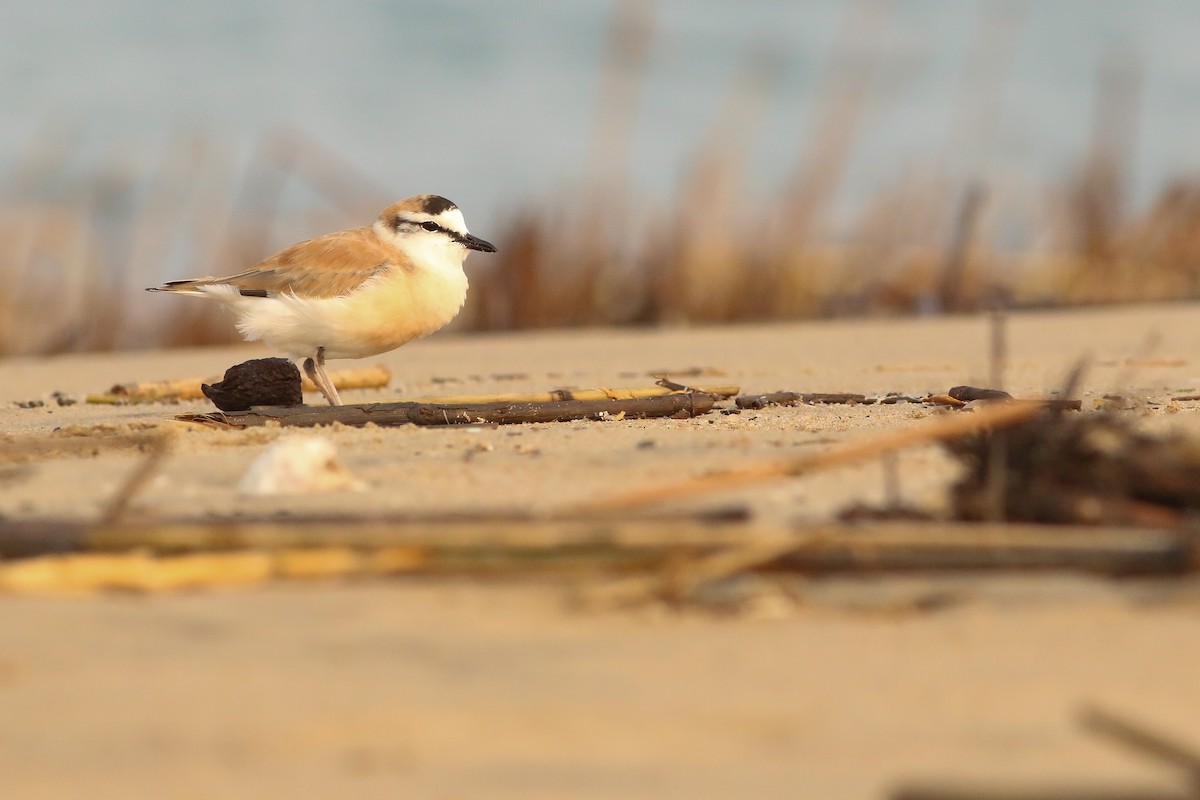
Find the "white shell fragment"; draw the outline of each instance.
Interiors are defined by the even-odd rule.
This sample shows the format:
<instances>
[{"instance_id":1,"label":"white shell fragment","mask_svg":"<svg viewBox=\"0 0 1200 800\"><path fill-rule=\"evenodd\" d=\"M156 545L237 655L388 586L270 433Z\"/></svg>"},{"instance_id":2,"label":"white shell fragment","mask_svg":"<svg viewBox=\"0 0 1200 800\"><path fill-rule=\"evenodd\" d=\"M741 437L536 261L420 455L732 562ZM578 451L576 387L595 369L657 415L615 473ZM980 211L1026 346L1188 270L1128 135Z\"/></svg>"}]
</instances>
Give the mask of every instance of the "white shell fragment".
<instances>
[{"instance_id":1,"label":"white shell fragment","mask_svg":"<svg viewBox=\"0 0 1200 800\"><path fill-rule=\"evenodd\" d=\"M238 488L243 494L266 495L294 494L341 491L361 491L367 488L366 484L354 477L338 459L335 446L329 440L318 437L293 437L276 442L254 461L240 482Z\"/></svg>"}]
</instances>

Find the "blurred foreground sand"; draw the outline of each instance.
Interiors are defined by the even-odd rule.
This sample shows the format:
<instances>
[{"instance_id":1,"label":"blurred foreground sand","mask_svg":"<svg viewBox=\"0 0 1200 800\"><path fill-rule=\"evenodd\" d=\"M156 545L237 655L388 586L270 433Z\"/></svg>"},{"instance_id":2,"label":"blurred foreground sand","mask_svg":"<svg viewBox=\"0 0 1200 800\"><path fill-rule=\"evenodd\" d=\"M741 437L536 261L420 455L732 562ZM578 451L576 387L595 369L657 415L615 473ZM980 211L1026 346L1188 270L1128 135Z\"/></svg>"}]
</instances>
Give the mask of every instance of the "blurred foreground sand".
<instances>
[{"instance_id":1,"label":"blurred foreground sand","mask_svg":"<svg viewBox=\"0 0 1200 800\"><path fill-rule=\"evenodd\" d=\"M266 587L158 597L0 598L0 797L72 797L878 797L902 779L944 777L1002 784L1178 786L1178 775L1081 733L1073 718L1083 702L1097 702L1200 745L1200 581L1110 582L1070 576L832 579L797 584L736 617L657 608L599 613L571 610L563 585L423 580ZM638 484L810 449L906 425L935 412L919 407L801 406L679 420L562 423L477 430L414 428L324 431L369 491L296 498L242 498L233 489L248 463L283 431L217 432L183 427L169 417L209 405L58 406L49 394L98 392L117 382L209 375L264 351L250 348L0 361L0 446L62 436L86 437L97 450L28 461L0 485L0 516L17 519L96 516L139 456L103 447L114 430L173 429L171 456L131 509L135 515L175 518L550 508ZM648 384L662 371L694 384L738 384L746 394L778 390L922 394L989 380L986 318L816 323L687 330L557 332L481 337L436 336L383 357L396 378L388 391L350 393L347 402L401 399L405 396ZM1089 353L1084 405L1111 391L1154 401L1138 413L1148 428L1199 431L1199 403L1171 398L1200 393L1200 305L1176 305L1014 315L1009 320L1008 390L1038 396L1059 387L1072 362ZM759 514L820 520L852 500L882 500L881 468L872 464L732 494ZM935 448L921 448L898 458L901 487L908 499L936 508L955 467ZM25 409L12 403L37 399L47 405Z\"/></svg>"}]
</instances>

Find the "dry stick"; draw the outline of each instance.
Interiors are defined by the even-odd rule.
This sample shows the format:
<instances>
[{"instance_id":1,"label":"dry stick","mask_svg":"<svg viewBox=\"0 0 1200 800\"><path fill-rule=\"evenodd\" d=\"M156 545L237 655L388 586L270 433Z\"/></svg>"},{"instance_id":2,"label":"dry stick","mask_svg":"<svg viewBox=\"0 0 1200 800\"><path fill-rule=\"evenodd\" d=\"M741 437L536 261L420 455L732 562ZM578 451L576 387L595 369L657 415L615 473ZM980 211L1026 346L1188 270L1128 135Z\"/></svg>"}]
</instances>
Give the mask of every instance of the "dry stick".
<instances>
[{"instance_id":1,"label":"dry stick","mask_svg":"<svg viewBox=\"0 0 1200 800\"><path fill-rule=\"evenodd\" d=\"M167 436L160 435L149 438L147 451L145 456L128 476L111 499L108 506L100 518L100 525L113 525L119 521L136 495L144 488L157 471L169 449Z\"/></svg>"},{"instance_id":2,"label":"dry stick","mask_svg":"<svg viewBox=\"0 0 1200 800\"><path fill-rule=\"evenodd\" d=\"M1136 725L1111 713L1098 708L1088 707L1083 710L1080 719L1081 724L1090 732L1109 737L1141 753L1186 770L1196 790L1200 795L1200 750L1188 747L1144 727Z\"/></svg>"},{"instance_id":3,"label":"dry stick","mask_svg":"<svg viewBox=\"0 0 1200 800\"><path fill-rule=\"evenodd\" d=\"M990 347L989 360L990 388L1000 391L1004 391L1004 386L1008 348L1007 331L1007 313L1002 310L993 310L989 316Z\"/></svg>"},{"instance_id":4,"label":"dry stick","mask_svg":"<svg viewBox=\"0 0 1200 800\"><path fill-rule=\"evenodd\" d=\"M919 784L899 787L887 796L887 800L1195 800L1188 795L1152 789L1128 788L1115 788L1099 785L1095 786L1031 788L1008 789L988 784L983 785L948 781L943 783L924 785Z\"/></svg>"},{"instance_id":5,"label":"dry stick","mask_svg":"<svg viewBox=\"0 0 1200 800\"><path fill-rule=\"evenodd\" d=\"M578 599L583 606L603 608L634 605L656 598L682 602L702 587L739 573L769 568L773 571L812 574L950 570L1027 570L1066 569L1115 576L1146 574L1177 574L1200 568L1200 549L1188 535L1159 531L1154 539L1145 538L1148 532L1080 526L1002 525L950 523L936 524L889 523L851 528L830 524L809 526L784 539L748 528L739 541L720 547L716 553L664 562L666 573L630 576L581 590Z\"/></svg>"},{"instance_id":6,"label":"dry stick","mask_svg":"<svg viewBox=\"0 0 1200 800\"><path fill-rule=\"evenodd\" d=\"M890 523L849 529L842 525L822 524L800 528L713 521L676 515L670 518L553 520L528 518L407 519L144 523L131 521L110 525L64 522L0 523L0 589L17 592L110 588L151 590L286 578L416 573L519 576L656 571L586 590L582 599L611 606L665 595L683 599L702 584L752 569L808 573L1004 569L1070 569L1105 574L1174 574L1197 567L1196 541L1178 532L1067 526ZM684 565L665 581L659 571L673 563Z\"/></svg>"},{"instance_id":7,"label":"dry stick","mask_svg":"<svg viewBox=\"0 0 1200 800\"><path fill-rule=\"evenodd\" d=\"M823 67L818 82L812 133L806 140L786 185L781 217L788 220L786 244L796 246L812 235L822 213L827 213L845 176L853 154L857 136L864 129L863 121L874 99L872 91L882 64L880 56L859 57L863 43L878 42L896 13L888 4L857 2L848 4L827 62Z\"/></svg>"},{"instance_id":8,"label":"dry stick","mask_svg":"<svg viewBox=\"0 0 1200 800\"><path fill-rule=\"evenodd\" d=\"M896 508L901 506L902 493L897 455L894 451L883 455L882 461L885 503L885 507Z\"/></svg>"},{"instance_id":9,"label":"dry stick","mask_svg":"<svg viewBox=\"0 0 1200 800\"><path fill-rule=\"evenodd\" d=\"M817 454L792 459L774 460L682 481L643 488L602 498L582 505L580 511L601 512L622 511L671 500L684 498L855 463L912 446L950 440L982 432L1020 424L1034 418L1044 410L1038 404L1005 404L985 408L971 414L957 414L866 440L848 443Z\"/></svg>"},{"instance_id":10,"label":"dry stick","mask_svg":"<svg viewBox=\"0 0 1200 800\"><path fill-rule=\"evenodd\" d=\"M578 400L526 403L439 404L406 402L319 407L260 408L242 412L215 412L207 414L186 414L175 417L181 421L236 427L262 426L269 423L305 427L338 423L351 426L361 426L370 423L382 426L411 424L431 426L445 425L509 424L629 417L697 416L712 410L716 399L710 395L694 393L676 393L653 397L613 400L582 401Z\"/></svg>"},{"instance_id":11,"label":"dry stick","mask_svg":"<svg viewBox=\"0 0 1200 800\"><path fill-rule=\"evenodd\" d=\"M636 575L611 581L595 586L581 587L575 597L575 602L586 608L598 610L638 605L653 599L661 599L676 603L685 601L703 587L737 574L753 571L796 551L803 546L795 540L733 544L713 554L689 561L666 562L666 569L649 575Z\"/></svg>"},{"instance_id":12,"label":"dry stick","mask_svg":"<svg viewBox=\"0 0 1200 800\"><path fill-rule=\"evenodd\" d=\"M219 550L320 548L338 545L364 550L402 546L434 550L551 551L572 547L589 548L599 553L603 548L656 550L708 547L744 542L747 532L745 523L715 520L696 515L674 515L627 519L552 519L495 514L475 516L352 518L309 519L289 521L216 521L132 522L111 526L65 521L0 522L0 557L23 558L65 551L115 553L138 549L165 555Z\"/></svg>"},{"instance_id":13,"label":"dry stick","mask_svg":"<svg viewBox=\"0 0 1200 800\"><path fill-rule=\"evenodd\" d=\"M1008 441L1006 436L1000 434L992 437L988 453L988 477L985 500L987 522L1002 522L1006 516L1005 503L1008 479L1007 471ZM990 380L992 388L1002 392L1007 354L1007 336L1006 315L1001 311L994 311L990 316Z\"/></svg>"},{"instance_id":14,"label":"dry stick","mask_svg":"<svg viewBox=\"0 0 1200 800\"><path fill-rule=\"evenodd\" d=\"M940 290L940 304L944 311L960 311L963 305L962 290L964 275L978 215L986 195L985 189L978 182L973 182L967 187L961 204L944 266Z\"/></svg>"},{"instance_id":15,"label":"dry stick","mask_svg":"<svg viewBox=\"0 0 1200 800\"><path fill-rule=\"evenodd\" d=\"M593 130L595 134L590 153L591 182L615 208L624 210L637 114L637 96L646 76L655 28L655 9L653 5L630 0L614 4L604 51L600 79L600 87Z\"/></svg>"},{"instance_id":16,"label":"dry stick","mask_svg":"<svg viewBox=\"0 0 1200 800\"><path fill-rule=\"evenodd\" d=\"M989 441L987 456L987 479L985 493L985 520L992 523L1002 522L1006 517L1006 502L1008 479L1007 467L1008 459L1008 438L1003 432L997 432Z\"/></svg>"},{"instance_id":17,"label":"dry stick","mask_svg":"<svg viewBox=\"0 0 1200 800\"><path fill-rule=\"evenodd\" d=\"M595 401L657 397L678 393L677 388L656 386L629 388L604 388L575 390L563 389L534 393L507 393L416 397L407 402L437 404L526 403L542 403L560 401ZM736 386L718 386L714 387L683 387L688 391L726 398L736 395L741 389Z\"/></svg>"},{"instance_id":18,"label":"dry stick","mask_svg":"<svg viewBox=\"0 0 1200 800\"><path fill-rule=\"evenodd\" d=\"M861 394L851 393L800 393L788 391L781 391L759 395L747 395L739 397L735 401L738 408L749 409L760 409L769 405L822 404L846 404L850 405L874 403L874 399Z\"/></svg>"},{"instance_id":19,"label":"dry stick","mask_svg":"<svg viewBox=\"0 0 1200 800\"><path fill-rule=\"evenodd\" d=\"M202 383L215 383L221 381L220 376L201 379L196 378L121 384L113 386L108 394L88 395L87 402L92 403L147 402L162 400L187 400L204 398L201 388ZM391 379L391 370L385 366L376 365L367 367L331 371L330 376L336 388L340 390L387 387ZM305 392L316 392L316 387L305 378L301 386Z\"/></svg>"}]
</instances>

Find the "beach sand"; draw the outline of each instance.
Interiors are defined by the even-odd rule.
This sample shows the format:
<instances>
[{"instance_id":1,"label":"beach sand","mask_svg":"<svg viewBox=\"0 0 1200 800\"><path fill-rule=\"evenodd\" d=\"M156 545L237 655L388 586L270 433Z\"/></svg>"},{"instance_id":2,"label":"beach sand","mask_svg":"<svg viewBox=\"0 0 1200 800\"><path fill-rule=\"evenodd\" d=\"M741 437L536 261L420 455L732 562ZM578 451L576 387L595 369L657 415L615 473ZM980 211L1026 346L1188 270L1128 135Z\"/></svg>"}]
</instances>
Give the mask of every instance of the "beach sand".
<instances>
[{"instance_id":1,"label":"beach sand","mask_svg":"<svg viewBox=\"0 0 1200 800\"><path fill-rule=\"evenodd\" d=\"M876 797L913 780L979 781L997 787L1123 785L1180 790L1180 774L1082 731L1077 716L1088 702L1110 708L1200 747L1200 582L1191 579L1114 581L1071 575L818 578L796 582L732 616L698 608L579 611L563 582L415 578L272 584L175 594L0 598L0 796L17 798L120 797ZM249 347L0 360L0 520L96 519L144 455L118 444L126 433L157 432L169 438L168 456L128 509L130 517L153 519L293 519L307 516L552 511L636 486L819 449L919 423L941 412L926 406L798 406L676 419L589 421L467 429L395 428L225 431L175 422L175 414L212 410L208 401L122 406L57 403L53 391L75 399L125 382L219 375L231 364L271 353ZM345 393L348 404L417 396L651 385L660 373L692 385L739 385L744 394L777 391L929 394L989 382L989 319L970 317L819 322L734 327L435 336L374 360L394 371L389 389ZM1148 430L1200 434L1197 402L1174 399L1200 393L1200 305L1178 304L1009 315L1005 388L1022 397L1057 391L1079 358L1090 359L1080 393L1086 410L1114 392L1138 401L1129 414ZM876 462L703 498L702 503L743 505L763 518L822 521L853 502L884 502L884 468ZM268 497L241 495L236 487L251 461L282 436L327 437L366 491ZM957 466L936 447L919 447L896 457L900 490L909 502L940 510Z\"/></svg>"}]
</instances>

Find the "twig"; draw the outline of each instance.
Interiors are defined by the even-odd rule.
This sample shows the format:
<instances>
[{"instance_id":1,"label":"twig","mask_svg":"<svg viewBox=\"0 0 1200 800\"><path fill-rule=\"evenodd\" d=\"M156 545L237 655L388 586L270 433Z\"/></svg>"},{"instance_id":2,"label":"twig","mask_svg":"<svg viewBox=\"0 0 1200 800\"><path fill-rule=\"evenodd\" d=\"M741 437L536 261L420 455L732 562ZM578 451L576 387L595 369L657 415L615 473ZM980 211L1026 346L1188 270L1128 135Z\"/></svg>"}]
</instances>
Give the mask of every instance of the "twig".
<instances>
[{"instance_id":1,"label":"twig","mask_svg":"<svg viewBox=\"0 0 1200 800\"><path fill-rule=\"evenodd\" d=\"M101 525L114 525L122 518L131 502L155 474L169 450L168 440L165 434L149 438L145 456L127 476L118 490L111 499L100 519Z\"/></svg>"},{"instance_id":2,"label":"twig","mask_svg":"<svg viewBox=\"0 0 1200 800\"><path fill-rule=\"evenodd\" d=\"M1008 348L1007 323L1007 314L1002 310L993 310L989 316L990 347L989 352L989 374L991 386L999 391L1003 391L1005 382Z\"/></svg>"},{"instance_id":3,"label":"twig","mask_svg":"<svg viewBox=\"0 0 1200 800\"><path fill-rule=\"evenodd\" d=\"M686 391L711 395L715 397L726 398L736 395L741 389L736 386L688 387L655 386L628 388L562 389L531 393L505 393L416 397L407 402L444 405L502 403L542 403L560 401L595 401L659 397Z\"/></svg>"},{"instance_id":4,"label":"twig","mask_svg":"<svg viewBox=\"0 0 1200 800\"><path fill-rule=\"evenodd\" d=\"M957 311L963 309L963 287L965 271L976 226L976 221L986 196L986 191L980 183L974 182L968 185L963 197L956 220L949 249L945 261L940 289L940 304L942 309L948 311Z\"/></svg>"},{"instance_id":5,"label":"twig","mask_svg":"<svg viewBox=\"0 0 1200 800\"><path fill-rule=\"evenodd\" d=\"M703 587L740 573L750 572L797 550L797 542L790 540L779 542L751 543L726 547L714 554L690 560L667 561L657 574L631 576L580 589L575 601L583 607L596 610L636 606L652 600L664 600L674 603L685 602Z\"/></svg>"},{"instance_id":6,"label":"twig","mask_svg":"<svg viewBox=\"0 0 1200 800\"><path fill-rule=\"evenodd\" d=\"M948 782L938 784L905 786L889 794L889 800L1193 800L1187 795L1153 789L1129 788L1114 788L1107 786L1056 787L1023 789L1007 789L989 785L967 784L958 785Z\"/></svg>"},{"instance_id":7,"label":"twig","mask_svg":"<svg viewBox=\"0 0 1200 800\"><path fill-rule=\"evenodd\" d=\"M1094 707L1086 707L1081 714L1080 722L1089 732L1110 738L1142 754L1187 771L1195 791L1200 796L1200 750L1186 746L1146 727L1132 723L1110 712Z\"/></svg>"},{"instance_id":8,"label":"twig","mask_svg":"<svg viewBox=\"0 0 1200 800\"><path fill-rule=\"evenodd\" d=\"M897 508L901 506L902 495L897 456L896 452L889 452L882 457L883 478L884 484L885 506L892 508Z\"/></svg>"},{"instance_id":9,"label":"twig","mask_svg":"<svg viewBox=\"0 0 1200 800\"><path fill-rule=\"evenodd\" d=\"M716 401L710 394L676 393L653 397L626 399L573 400L527 403L436 404L415 402L314 407L260 408L242 412L220 412L178 415L177 420L234 427L250 427L276 423L281 425L307 427L337 423L352 426L361 426L372 423L383 427L408 424L427 425L509 424L631 417L697 416L711 411Z\"/></svg>"},{"instance_id":10,"label":"twig","mask_svg":"<svg viewBox=\"0 0 1200 800\"><path fill-rule=\"evenodd\" d=\"M985 512L984 517L987 522L994 523L1002 522L1005 518L1006 497L1008 484L1008 438L1004 432L996 432L988 442L984 504Z\"/></svg>"},{"instance_id":11,"label":"twig","mask_svg":"<svg viewBox=\"0 0 1200 800\"><path fill-rule=\"evenodd\" d=\"M864 395L852 393L801 393L786 391L757 395L748 395L737 397L735 402L737 407L745 409L760 409L769 405L794 405L798 403L809 404L847 404L852 405L874 403L875 400Z\"/></svg>"},{"instance_id":12,"label":"twig","mask_svg":"<svg viewBox=\"0 0 1200 800\"><path fill-rule=\"evenodd\" d=\"M818 454L795 458L769 461L687 480L643 488L611 496L584 504L580 509L592 512L615 512L709 493L855 463L912 446L944 441L972 435L987 430L1017 425L1032 419L1042 412L1041 405L1017 403L988 407L971 414L957 414L880 436L839 446Z\"/></svg>"}]
</instances>

